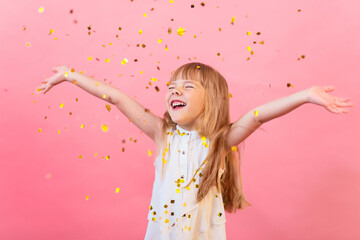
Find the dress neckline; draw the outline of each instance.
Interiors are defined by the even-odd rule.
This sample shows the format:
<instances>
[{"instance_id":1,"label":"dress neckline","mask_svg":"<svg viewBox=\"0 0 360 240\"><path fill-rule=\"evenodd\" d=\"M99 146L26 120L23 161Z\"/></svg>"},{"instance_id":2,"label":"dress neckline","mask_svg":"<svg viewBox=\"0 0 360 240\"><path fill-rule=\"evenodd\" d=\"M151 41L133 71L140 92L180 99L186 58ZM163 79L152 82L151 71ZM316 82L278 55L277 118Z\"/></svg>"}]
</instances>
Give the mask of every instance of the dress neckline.
<instances>
[{"instance_id":1,"label":"dress neckline","mask_svg":"<svg viewBox=\"0 0 360 240\"><path fill-rule=\"evenodd\" d=\"M176 125L176 129L180 131L180 133L184 133L188 135L192 135L197 134L197 131L196 130L190 131L186 130L182 128L177 124Z\"/></svg>"}]
</instances>

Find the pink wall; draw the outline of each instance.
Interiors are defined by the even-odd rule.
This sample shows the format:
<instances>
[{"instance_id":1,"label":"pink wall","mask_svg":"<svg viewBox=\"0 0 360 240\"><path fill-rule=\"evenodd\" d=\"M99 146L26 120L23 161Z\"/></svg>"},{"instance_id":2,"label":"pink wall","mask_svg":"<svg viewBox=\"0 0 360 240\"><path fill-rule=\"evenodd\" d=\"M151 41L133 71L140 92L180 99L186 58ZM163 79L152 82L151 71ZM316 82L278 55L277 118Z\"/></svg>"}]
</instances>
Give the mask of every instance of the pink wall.
<instances>
[{"instance_id":1,"label":"pink wall","mask_svg":"<svg viewBox=\"0 0 360 240\"><path fill-rule=\"evenodd\" d=\"M105 108L106 102L69 83L60 84L44 95L36 93L36 87L53 74L50 68L59 64L64 64L95 78L109 82L158 115L164 115L166 83L172 71L190 60L209 64L221 72L227 80L233 96L230 100L231 118L234 122L249 110L270 101L316 85L337 87L332 94L341 97L350 97L355 104L348 114L336 115L317 105L306 104L285 116L266 123L246 140L242 169L245 194L253 206L233 214L226 214L228 239L315 239L359 239L360 202L358 139L360 135L359 114L356 104L359 100L359 1L288 1L284 0L270 1L206 1L204 7L200 5L201 1L108 1L38 1L2 0L0 4L0 71L1 75L0 104L1 147L0 158L0 239L143 239L146 231L148 210L154 177L153 160L156 155L148 156L148 149L155 153L155 144L113 106L110 112ZM176 33L179 26L187 30L182 37ZM108 124L109 132L102 132L100 124ZM146 90L151 77L159 79ZM130 61L124 65L120 63L125 57ZM255 52L252 56L247 49L248 45ZM39 7L44 7L44 12L38 13ZM231 19L234 15L236 20L232 26ZM174 31L168 35L169 26ZM145 43L145 48L135 46ZM92 27L90 37L87 28ZM289 82L295 87L286 87Z\"/></svg>"}]
</instances>

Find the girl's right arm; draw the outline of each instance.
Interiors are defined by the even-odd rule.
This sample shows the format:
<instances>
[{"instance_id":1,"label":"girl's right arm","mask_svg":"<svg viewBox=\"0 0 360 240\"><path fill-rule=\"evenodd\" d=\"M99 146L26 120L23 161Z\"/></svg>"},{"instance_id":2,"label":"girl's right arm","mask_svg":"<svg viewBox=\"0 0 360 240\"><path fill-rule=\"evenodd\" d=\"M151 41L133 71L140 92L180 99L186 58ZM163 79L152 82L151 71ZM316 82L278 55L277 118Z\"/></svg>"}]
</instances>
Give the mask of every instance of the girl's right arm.
<instances>
[{"instance_id":1,"label":"girl's right arm","mask_svg":"<svg viewBox=\"0 0 360 240\"><path fill-rule=\"evenodd\" d=\"M71 70L65 66L51 68L52 70L57 73L46 80L43 85L38 88L38 91L44 90L44 94L54 86L64 81L70 82L76 85L95 96L115 105L133 123L156 143L158 143L163 122L163 119L153 114L133 99L109 84L99 81L77 72L71 72Z\"/></svg>"}]
</instances>

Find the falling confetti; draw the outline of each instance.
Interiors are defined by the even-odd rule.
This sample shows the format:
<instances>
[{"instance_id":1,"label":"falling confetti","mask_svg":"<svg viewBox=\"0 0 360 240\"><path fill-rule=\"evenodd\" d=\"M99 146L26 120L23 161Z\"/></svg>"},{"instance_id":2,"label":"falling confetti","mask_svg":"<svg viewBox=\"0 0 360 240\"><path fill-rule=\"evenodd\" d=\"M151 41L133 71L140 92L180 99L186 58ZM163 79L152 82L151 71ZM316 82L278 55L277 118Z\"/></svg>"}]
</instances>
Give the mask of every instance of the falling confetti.
<instances>
[{"instance_id":1,"label":"falling confetti","mask_svg":"<svg viewBox=\"0 0 360 240\"><path fill-rule=\"evenodd\" d=\"M108 111L110 112L111 110L111 105L107 104L105 106Z\"/></svg>"},{"instance_id":2,"label":"falling confetti","mask_svg":"<svg viewBox=\"0 0 360 240\"><path fill-rule=\"evenodd\" d=\"M62 108L63 108L64 104L62 102L59 107Z\"/></svg>"},{"instance_id":3,"label":"falling confetti","mask_svg":"<svg viewBox=\"0 0 360 240\"><path fill-rule=\"evenodd\" d=\"M139 34L142 34L144 32L141 30L139 30Z\"/></svg>"},{"instance_id":4,"label":"falling confetti","mask_svg":"<svg viewBox=\"0 0 360 240\"><path fill-rule=\"evenodd\" d=\"M152 156L152 151L150 150L148 150L148 156Z\"/></svg>"},{"instance_id":5,"label":"falling confetti","mask_svg":"<svg viewBox=\"0 0 360 240\"><path fill-rule=\"evenodd\" d=\"M181 36L183 36L183 35L185 31L183 28L179 27L178 31L177 29L177 34Z\"/></svg>"},{"instance_id":6,"label":"falling confetti","mask_svg":"<svg viewBox=\"0 0 360 240\"><path fill-rule=\"evenodd\" d=\"M44 7L40 7L38 10L39 13L43 13L44 11Z\"/></svg>"},{"instance_id":7,"label":"falling confetti","mask_svg":"<svg viewBox=\"0 0 360 240\"><path fill-rule=\"evenodd\" d=\"M162 39L160 39L159 38L158 43L161 43L162 41Z\"/></svg>"},{"instance_id":8,"label":"falling confetti","mask_svg":"<svg viewBox=\"0 0 360 240\"><path fill-rule=\"evenodd\" d=\"M234 24L235 18L236 17L232 17L231 22L232 26Z\"/></svg>"},{"instance_id":9,"label":"falling confetti","mask_svg":"<svg viewBox=\"0 0 360 240\"><path fill-rule=\"evenodd\" d=\"M107 125L105 124L103 124L102 123L101 128L103 132L107 132L109 130Z\"/></svg>"},{"instance_id":10,"label":"falling confetti","mask_svg":"<svg viewBox=\"0 0 360 240\"><path fill-rule=\"evenodd\" d=\"M118 189L117 187L115 192L118 193L119 193L119 187Z\"/></svg>"},{"instance_id":11,"label":"falling confetti","mask_svg":"<svg viewBox=\"0 0 360 240\"><path fill-rule=\"evenodd\" d=\"M87 201L89 199L89 195L88 195L85 197Z\"/></svg>"},{"instance_id":12,"label":"falling confetti","mask_svg":"<svg viewBox=\"0 0 360 240\"><path fill-rule=\"evenodd\" d=\"M237 146L232 146L231 149L233 151L237 151Z\"/></svg>"},{"instance_id":13,"label":"falling confetti","mask_svg":"<svg viewBox=\"0 0 360 240\"><path fill-rule=\"evenodd\" d=\"M257 116L258 116L258 111L256 111L258 110L254 111L254 115Z\"/></svg>"},{"instance_id":14,"label":"falling confetti","mask_svg":"<svg viewBox=\"0 0 360 240\"><path fill-rule=\"evenodd\" d=\"M110 59L105 59L105 62L109 63Z\"/></svg>"},{"instance_id":15,"label":"falling confetti","mask_svg":"<svg viewBox=\"0 0 360 240\"><path fill-rule=\"evenodd\" d=\"M87 60L91 61L92 59L92 57L88 57Z\"/></svg>"},{"instance_id":16,"label":"falling confetti","mask_svg":"<svg viewBox=\"0 0 360 240\"><path fill-rule=\"evenodd\" d=\"M247 35L251 35L251 32L247 32Z\"/></svg>"},{"instance_id":17,"label":"falling confetti","mask_svg":"<svg viewBox=\"0 0 360 240\"><path fill-rule=\"evenodd\" d=\"M49 35L51 35L54 31L54 29L50 29L50 31Z\"/></svg>"},{"instance_id":18,"label":"falling confetti","mask_svg":"<svg viewBox=\"0 0 360 240\"><path fill-rule=\"evenodd\" d=\"M30 42L26 42L26 46L29 47L31 47L31 43Z\"/></svg>"},{"instance_id":19,"label":"falling confetti","mask_svg":"<svg viewBox=\"0 0 360 240\"><path fill-rule=\"evenodd\" d=\"M125 65L128 61L128 59L126 58L124 58L121 63L123 65Z\"/></svg>"}]
</instances>

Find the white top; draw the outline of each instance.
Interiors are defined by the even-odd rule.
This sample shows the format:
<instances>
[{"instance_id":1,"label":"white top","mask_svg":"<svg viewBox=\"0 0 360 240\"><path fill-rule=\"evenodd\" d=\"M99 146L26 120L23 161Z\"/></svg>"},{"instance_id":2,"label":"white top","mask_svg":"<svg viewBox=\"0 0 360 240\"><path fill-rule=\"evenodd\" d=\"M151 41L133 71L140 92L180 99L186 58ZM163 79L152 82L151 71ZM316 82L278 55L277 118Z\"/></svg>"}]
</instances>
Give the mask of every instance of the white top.
<instances>
[{"instance_id":1,"label":"white top","mask_svg":"<svg viewBox=\"0 0 360 240\"><path fill-rule=\"evenodd\" d=\"M217 240L226 239L225 228L225 212L221 193L217 191L216 186L213 186L205 197L200 203L196 204L196 197L202 176L202 172L207 163L203 165L195 176L192 182L192 178L196 171L204 161L208 153L209 147L209 139L199 135L196 131L188 131L176 125L176 131L169 130L168 135L168 145L164 151L163 147L154 162L155 170L155 178L150 206L148 216L149 223L146 234L145 239L211 239L216 237ZM224 170L219 168L219 179ZM191 183L188 188L184 188L190 181ZM162 170L164 171L162 179Z\"/></svg>"}]
</instances>

